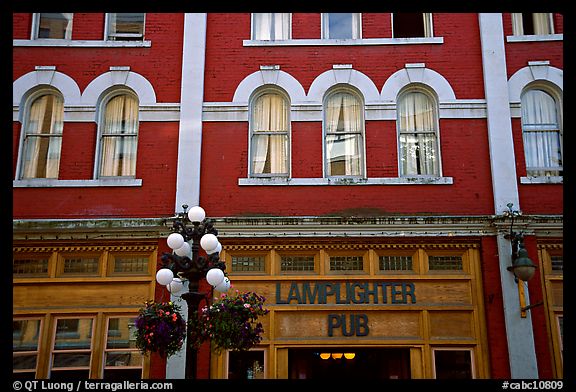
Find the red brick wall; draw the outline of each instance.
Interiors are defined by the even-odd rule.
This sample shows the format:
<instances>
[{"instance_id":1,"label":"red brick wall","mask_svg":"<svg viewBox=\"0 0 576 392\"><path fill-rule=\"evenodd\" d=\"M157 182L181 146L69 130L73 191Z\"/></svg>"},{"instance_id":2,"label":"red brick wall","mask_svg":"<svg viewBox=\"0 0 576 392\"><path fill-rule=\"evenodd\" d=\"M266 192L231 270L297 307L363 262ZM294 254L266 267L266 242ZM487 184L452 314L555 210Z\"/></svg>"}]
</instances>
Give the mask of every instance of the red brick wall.
<instances>
[{"instance_id":1,"label":"red brick wall","mask_svg":"<svg viewBox=\"0 0 576 392\"><path fill-rule=\"evenodd\" d=\"M81 91L95 78L108 71L111 66L130 66L130 70L140 74L152 83L158 102L179 102L182 59L183 33L183 13L146 13L145 39L151 41L151 47L140 48L88 47L13 47L13 80L33 70L36 65L55 65L57 71L72 77L79 86ZM73 21L73 40L104 40L104 13L75 13ZM16 14L14 21L14 38L29 39L30 33L31 14Z\"/></svg>"},{"instance_id":2,"label":"red brick wall","mask_svg":"<svg viewBox=\"0 0 576 392\"><path fill-rule=\"evenodd\" d=\"M282 70L294 76L307 91L315 78L325 71L332 69L332 64L352 64L353 68L367 75L380 91L388 78L407 63L422 63L443 75L453 87L457 98L483 98L483 86L481 53L477 14L470 13L458 14L438 14L434 16L434 35L444 38L444 44L405 45L317 46L243 47L242 41L250 39L250 13L208 14L208 25L205 88L205 101L230 101L237 86L246 76L258 70L260 65L280 64ZM321 13L309 14L293 14L293 38L320 38ZM362 19L367 29L367 37L390 38L390 13L366 14Z\"/></svg>"},{"instance_id":3,"label":"red brick wall","mask_svg":"<svg viewBox=\"0 0 576 392\"><path fill-rule=\"evenodd\" d=\"M54 218L124 217L147 217L172 216L174 211L177 156L178 130L178 123L145 122L140 124L136 171L136 177L143 180L142 187L81 187L13 188L13 219ZM92 123L65 123L63 137L60 179L91 179L95 156L94 152L96 135L96 126Z\"/></svg>"},{"instance_id":4,"label":"red brick wall","mask_svg":"<svg viewBox=\"0 0 576 392\"><path fill-rule=\"evenodd\" d=\"M248 124L231 122L204 122L201 176L201 204L210 216L267 215L289 216L326 215L340 214L357 209L370 208L375 214L416 213L453 214L457 215L492 214L493 208L485 119L460 120L445 119L440 122L444 176L451 176L454 180L454 185L372 185L340 186L238 186L238 178L247 178L248 152ZM320 122L293 122L292 127L292 156L293 178L306 177L322 178L322 131ZM366 126L368 174L397 177L397 151L395 121L368 121Z\"/></svg>"}]
</instances>

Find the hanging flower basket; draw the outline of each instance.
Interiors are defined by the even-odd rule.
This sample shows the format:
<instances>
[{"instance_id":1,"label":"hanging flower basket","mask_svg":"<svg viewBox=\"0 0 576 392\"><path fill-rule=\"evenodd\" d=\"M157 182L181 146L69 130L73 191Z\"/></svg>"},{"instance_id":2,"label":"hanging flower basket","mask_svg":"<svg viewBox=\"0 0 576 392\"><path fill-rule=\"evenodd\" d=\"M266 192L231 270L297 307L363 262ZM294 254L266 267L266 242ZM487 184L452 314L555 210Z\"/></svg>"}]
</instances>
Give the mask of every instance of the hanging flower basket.
<instances>
[{"instance_id":1,"label":"hanging flower basket","mask_svg":"<svg viewBox=\"0 0 576 392\"><path fill-rule=\"evenodd\" d=\"M186 322L179 312L181 307L171 302L163 303L157 303L153 301L147 301L144 308L140 309L139 314L135 321L136 331L136 346L145 354L152 352L157 352L164 358L171 356L180 350L183 344L186 333Z\"/></svg>"},{"instance_id":2,"label":"hanging flower basket","mask_svg":"<svg viewBox=\"0 0 576 392\"><path fill-rule=\"evenodd\" d=\"M232 295L224 294L211 305L203 308L188 323L190 334L190 343L192 347L199 347L205 340L210 340L217 352L224 350L243 351L250 349L262 340L263 326L257 319L269 312L264 306L265 298L252 292L248 292L241 294L237 292Z\"/></svg>"}]
</instances>

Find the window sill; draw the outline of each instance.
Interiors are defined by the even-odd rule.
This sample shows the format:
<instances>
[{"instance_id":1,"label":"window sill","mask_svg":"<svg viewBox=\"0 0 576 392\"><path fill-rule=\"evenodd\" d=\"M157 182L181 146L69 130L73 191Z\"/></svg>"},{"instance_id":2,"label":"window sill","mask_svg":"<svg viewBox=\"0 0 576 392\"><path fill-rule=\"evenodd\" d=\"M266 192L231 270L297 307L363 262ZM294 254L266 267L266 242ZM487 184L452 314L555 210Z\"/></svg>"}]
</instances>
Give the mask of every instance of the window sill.
<instances>
[{"instance_id":1,"label":"window sill","mask_svg":"<svg viewBox=\"0 0 576 392\"><path fill-rule=\"evenodd\" d=\"M375 45L394 45L417 44L443 44L443 37L415 37L413 38L377 38L355 39L299 39L277 40L243 40L243 46L333 46L356 45L354 46Z\"/></svg>"},{"instance_id":2,"label":"window sill","mask_svg":"<svg viewBox=\"0 0 576 392\"><path fill-rule=\"evenodd\" d=\"M563 34L549 34L547 35L529 35L507 36L506 39L507 42L532 42L555 41L563 41Z\"/></svg>"},{"instance_id":3,"label":"window sill","mask_svg":"<svg viewBox=\"0 0 576 392\"><path fill-rule=\"evenodd\" d=\"M240 178L237 185L244 186L285 186L289 185L296 186L316 186L339 185L453 185L453 177L393 177L391 178Z\"/></svg>"},{"instance_id":4,"label":"window sill","mask_svg":"<svg viewBox=\"0 0 576 392\"><path fill-rule=\"evenodd\" d=\"M563 177L561 176L541 176L537 177L521 177L520 179L520 183L523 184L563 184Z\"/></svg>"},{"instance_id":5,"label":"window sill","mask_svg":"<svg viewBox=\"0 0 576 392\"><path fill-rule=\"evenodd\" d=\"M44 187L95 187L118 186L127 187L142 186L142 179L126 178L111 178L109 179L81 180L69 180L47 179L35 179L13 180L13 188Z\"/></svg>"},{"instance_id":6,"label":"window sill","mask_svg":"<svg viewBox=\"0 0 576 392\"><path fill-rule=\"evenodd\" d=\"M87 47L91 48L98 47L112 47L116 48L121 47L151 47L151 41L117 41L95 40L75 40L53 39L23 40L13 40L13 47Z\"/></svg>"}]
</instances>

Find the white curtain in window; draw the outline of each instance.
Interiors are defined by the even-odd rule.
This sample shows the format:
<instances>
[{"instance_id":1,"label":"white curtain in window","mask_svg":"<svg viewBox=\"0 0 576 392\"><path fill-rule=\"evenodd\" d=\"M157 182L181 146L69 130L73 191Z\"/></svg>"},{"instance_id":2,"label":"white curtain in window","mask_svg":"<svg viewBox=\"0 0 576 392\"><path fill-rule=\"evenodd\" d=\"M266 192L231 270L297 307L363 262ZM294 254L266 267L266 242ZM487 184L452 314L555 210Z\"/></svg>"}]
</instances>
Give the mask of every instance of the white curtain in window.
<instances>
[{"instance_id":1,"label":"white curtain in window","mask_svg":"<svg viewBox=\"0 0 576 392\"><path fill-rule=\"evenodd\" d=\"M552 27L550 21L550 13L533 13L534 34L539 35L545 35L552 34Z\"/></svg>"},{"instance_id":2,"label":"white curtain in window","mask_svg":"<svg viewBox=\"0 0 576 392\"><path fill-rule=\"evenodd\" d=\"M326 152L328 163L328 175L352 175L356 176L361 175L361 153L362 133L363 129L362 124L362 106L358 98L351 94L342 92L333 94L328 98L325 112Z\"/></svg>"},{"instance_id":3,"label":"white curtain in window","mask_svg":"<svg viewBox=\"0 0 576 392\"><path fill-rule=\"evenodd\" d=\"M285 99L281 96L277 94L268 93L258 97L254 103L253 112L252 160L252 170L254 174L287 174L288 106Z\"/></svg>"},{"instance_id":4,"label":"white curtain in window","mask_svg":"<svg viewBox=\"0 0 576 392\"><path fill-rule=\"evenodd\" d=\"M427 37L431 37L433 36L432 27L432 14L430 13L423 13L423 14L424 36Z\"/></svg>"},{"instance_id":5,"label":"white curtain in window","mask_svg":"<svg viewBox=\"0 0 576 392\"><path fill-rule=\"evenodd\" d=\"M513 35L523 35L523 22L522 13L512 13L512 23Z\"/></svg>"},{"instance_id":6,"label":"white curtain in window","mask_svg":"<svg viewBox=\"0 0 576 392\"><path fill-rule=\"evenodd\" d=\"M138 103L136 99L129 95L120 95L111 99L106 105L102 135L102 148L100 172L100 176L135 176L138 123Z\"/></svg>"},{"instance_id":7,"label":"white curtain in window","mask_svg":"<svg viewBox=\"0 0 576 392\"><path fill-rule=\"evenodd\" d=\"M289 39L290 35L290 13L253 13L253 20L254 25L253 32L253 39L260 40L282 40Z\"/></svg>"},{"instance_id":8,"label":"white curtain in window","mask_svg":"<svg viewBox=\"0 0 576 392\"><path fill-rule=\"evenodd\" d=\"M541 90L534 89L526 92L522 97L522 116L523 138L527 170L529 175L536 176L552 176L559 175L559 169L562 165L560 131L555 100L547 93ZM553 170L544 170L548 168Z\"/></svg>"},{"instance_id":9,"label":"white curtain in window","mask_svg":"<svg viewBox=\"0 0 576 392\"><path fill-rule=\"evenodd\" d=\"M63 129L63 100L56 95L48 94L38 98L31 104L27 126L23 158L23 178L58 178L61 146L61 137Z\"/></svg>"},{"instance_id":10,"label":"white curtain in window","mask_svg":"<svg viewBox=\"0 0 576 392\"><path fill-rule=\"evenodd\" d=\"M412 92L404 95L400 100L398 109L400 140L400 145L401 175L439 175L436 128L435 111L434 105L432 101L427 95L417 92Z\"/></svg>"}]
</instances>

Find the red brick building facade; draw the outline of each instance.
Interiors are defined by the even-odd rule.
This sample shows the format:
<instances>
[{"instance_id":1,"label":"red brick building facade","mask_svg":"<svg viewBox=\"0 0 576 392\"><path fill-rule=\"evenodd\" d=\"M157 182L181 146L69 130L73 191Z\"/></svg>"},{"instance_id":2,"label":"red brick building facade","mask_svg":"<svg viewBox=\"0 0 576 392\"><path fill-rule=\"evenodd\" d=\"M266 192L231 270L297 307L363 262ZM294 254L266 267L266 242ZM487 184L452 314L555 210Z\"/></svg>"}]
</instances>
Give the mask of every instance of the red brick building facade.
<instances>
[{"instance_id":1,"label":"red brick building facade","mask_svg":"<svg viewBox=\"0 0 576 392\"><path fill-rule=\"evenodd\" d=\"M392 13L333 14L167 13L128 14L13 14L14 328L19 337L36 330L36 339L14 342L15 375L51 378L79 375L94 378L183 378L183 358L139 358L129 341L130 321L147 298L166 299L168 294L154 280L174 212L180 212L183 205L201 205L216 223L229 276L237 289L263 292L270 303L262 344L247 353L211 353L206 345L199 354L198 377L322 378L335 370L344 377L425 378L562 378L562 242L563 200L562 155L563 22L562 14ZM512 264L509 232L523 232L524 244L537 269L531 281L517 283L507 268ZM353 286L354 305L334 295L325 303L299 290L339 290ZM49 297L67 290L81 292L71 304ZM71 328L92 333L74 344L65 332ZM401 302L400 288L414 287L412 302ZM57 359L68 352L83 355L74 364ZM348 360L323 359L339 351L356 355ZM509 203L523 213L511 224ZM533 303L524 316L519 308Z\"/></svg>"}]
</instances>

